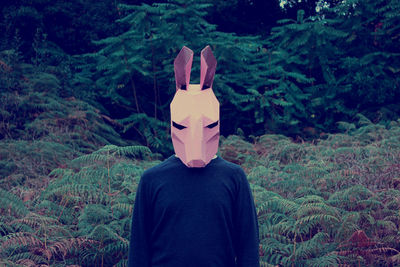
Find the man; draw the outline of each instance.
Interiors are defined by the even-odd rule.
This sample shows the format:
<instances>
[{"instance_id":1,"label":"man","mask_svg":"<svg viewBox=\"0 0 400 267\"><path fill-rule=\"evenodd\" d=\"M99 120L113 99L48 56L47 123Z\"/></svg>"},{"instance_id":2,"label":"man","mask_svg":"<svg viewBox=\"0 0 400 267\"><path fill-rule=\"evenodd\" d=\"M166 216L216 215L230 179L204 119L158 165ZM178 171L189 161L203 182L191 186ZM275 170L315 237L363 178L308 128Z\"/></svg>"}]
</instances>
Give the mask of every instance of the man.
<instances>
[{"instance_id":1,"label":"man","mask_svg":"<svg viewBox=\"0 0 400 267\"><path fill-rule=\"evenodd\" d=\"M240 166L226 161L217 155L219 139L219 103L212 90L212 85L216 68L216 61L209 46L201 51L201 63L200 84L190 84L190 72L194 54L188 47L183 47L174 62L176 85L176 92L171 104L171 135L175 154L156 166L145 171L141 178L137 192L132 223L132 233L130 242L128 267L259 267L258 250L258 224L254 203L246 176Z\"/></svg>"}]
</instances>

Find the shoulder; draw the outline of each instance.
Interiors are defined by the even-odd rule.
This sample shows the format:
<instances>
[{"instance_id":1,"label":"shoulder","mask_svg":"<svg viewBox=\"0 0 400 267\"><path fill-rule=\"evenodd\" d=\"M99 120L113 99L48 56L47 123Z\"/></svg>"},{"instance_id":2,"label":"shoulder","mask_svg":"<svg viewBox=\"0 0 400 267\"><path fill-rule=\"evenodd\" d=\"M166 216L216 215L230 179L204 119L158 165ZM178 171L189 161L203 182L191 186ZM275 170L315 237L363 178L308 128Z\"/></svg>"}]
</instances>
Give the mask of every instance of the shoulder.
<instances>
[{"instance_id":1,"label":"shoulder","mask_svg":"<svg viewBox=\"0 0 400 267\"><path fill-rule=\"evenodd\" d=\"M174 173L179 169L179 165L177 161L174 156L171 156L160 163L144 171L141 178L141 182L144 183L151 182L151 181L160 177L165 177L166 175L170 175Z\"/></svg>"},{"instance_id":2,"label":"shoulder","mask_svg":"<svg viewBox=\"0 0 400 267\"><path fill-rule=\"evenodd\" d=\"M230 162L226 160L221 157L220 157L222 164L227 168L234 173L236 173L245 174L245 173L241 166L237 164Z\"/></svg>"},{"instance_id":3,"label":"shoulder","mask_svg":"<svg viewBox=\"0 0 400 267\"><path fill-rule=\"evenodd\" d=\"M224 177L225 181L229 181L228 185L229 184L230 184L234 190L236 197L243 196L248 194L250 185L249 184L247 177L244 171L240 165L227 161L221 158L221 165L224 166L225 171L223 172L225 173L220 176Z\"/></svg>"},{"instance_id":4,"label":"shoulder","mask_svg":"<svg viewBox=\"0 0 400 267\"><path fill-rule=\"evenodd\" d=\"M228 170L229 174L239 181L242 182L245 180L247 181L246 175L244 171L240 165L230 162L220 157L221 161L220 161L222 166L224 166L224 168Z\"/></svg>"}]
</instances>

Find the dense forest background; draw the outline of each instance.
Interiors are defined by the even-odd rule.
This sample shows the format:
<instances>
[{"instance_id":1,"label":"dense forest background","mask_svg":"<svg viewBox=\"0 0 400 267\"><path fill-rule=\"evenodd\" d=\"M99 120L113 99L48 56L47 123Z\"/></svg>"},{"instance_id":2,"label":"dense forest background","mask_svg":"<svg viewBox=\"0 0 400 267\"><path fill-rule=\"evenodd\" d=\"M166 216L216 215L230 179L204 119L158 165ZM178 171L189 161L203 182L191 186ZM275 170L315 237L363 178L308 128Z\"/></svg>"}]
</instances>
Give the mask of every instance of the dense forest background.
<instances>
[{"instance_id":1,"label":"dense forest background","mask_svg":"<svg viewBox=\"0 0 400 267\"><path fill-rule=\"evenodd\" d=\"M400 264L400 193L400 4L399 0L287 1L240 0L222 1L200 0L177 0L157 1L113 0L97 1L3 0L0 6L0 263L9 266L125 266L126 262L132 208L137 184L143 171L173 153L169 132L169 104L175 92L173 61L184 44L197 54L207 45L211 46L218 62L213 89L221 105L221 156L242 166L248 175L254 193L260 224L260 254L263 266L396 266ZM199 81L199 57L194 57L192 84Z\"/></svg>"}]
</instances>

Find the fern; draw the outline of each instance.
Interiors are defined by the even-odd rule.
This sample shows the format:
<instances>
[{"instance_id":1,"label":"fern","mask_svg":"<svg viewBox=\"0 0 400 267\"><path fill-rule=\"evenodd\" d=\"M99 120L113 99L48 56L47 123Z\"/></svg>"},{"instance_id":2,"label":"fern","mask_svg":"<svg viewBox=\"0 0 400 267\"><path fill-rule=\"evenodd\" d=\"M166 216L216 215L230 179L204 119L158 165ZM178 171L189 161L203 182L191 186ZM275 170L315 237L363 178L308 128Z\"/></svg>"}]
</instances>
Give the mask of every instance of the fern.
<instances>
[{"instance_id":1,"label":"fern","mask_svg":"<svg viewBox=\"0 0 400 267\"><path fill-rule=\"evenodd\" d=\"M292 201L286 200L279 196L271 192L264 192L260 191L255 193L255 198L259 220L262 251L262 261L271 264L282 264L287 267L293 263L300 266L306 266L305 260L313 259L315 262L320 257L328 257L327 253L333 253L333 247L326 246L325 249L321 249L321 243L329 242L330 237L339 221L337 210L325 204L323 198L316 196L309 196ZM337 257L333 257L336 264L338 260Z\"/></svg>"},{"instance_id":2,"label":"fern","mask_svg":"<svg viewBox=\"0 0 400 267\"><path fill-rule=\"evenodd\" d=\"M0 188L0 210L3 215L7 214L20 217L26 215L28 212L28 210L22 201L18 197L11 193Z\"/></svg>"},{"instance_id":3,"label":"fern","mask_svg":"<svg viewBox=\"0 0 400 267\"><path fill-rule=\"evenodd\" d=\"M288 138L272 135L266 135L256 138L254 144L241 144L234 148L233 154L250 145L255 148L251 163L247 163L249 181L253 183L252 188L258 214L261 245L260 254L263 263L286 266L332 266L349 265L383 266L391 264L390 256L395 262L398 249L398 226L399 221L398 204L398 182L396 178L399 174L398 148L392 140L398 140L398 122L392 122L388 128L375 125L363 116L358 116L360 121L354 123L354 128L346 134L329 135L326 139L313 143L295 143ZM354 249L355 245L350 242L351 235L362 230L371 240L370 247ZM227 142L227 148L232 146Z\"/></svg>"},{"instance_id":4,"label":"fern","mask_svg":"<svg viewBox=\"0 0 400 267\"><path fill-rule=\"evenodd\" d=\"M70 163L76 169L55 169L50 174L57 179L52 182L43 193L41 197L41 202L37 207L44 209L51 216L59 221L72 232L77 240L66 238L64 233L59 233L59 238L50 249L55 250L60 246L64 254L75 255L75 263L82 262L88 265L94 264L104 261L106 265L122 264L127 254L127 243L129 239L131 216L135 193L143 168L136 166L134 162L138 162L138 158L151 156L151 151L147 147L136 146L120 147L113 145L107 145L90 154L78 157ZM76 249L85 247L85 251L76 251ZM86 240L85 244L78 240Z\"/></svg>"}]
</instances>

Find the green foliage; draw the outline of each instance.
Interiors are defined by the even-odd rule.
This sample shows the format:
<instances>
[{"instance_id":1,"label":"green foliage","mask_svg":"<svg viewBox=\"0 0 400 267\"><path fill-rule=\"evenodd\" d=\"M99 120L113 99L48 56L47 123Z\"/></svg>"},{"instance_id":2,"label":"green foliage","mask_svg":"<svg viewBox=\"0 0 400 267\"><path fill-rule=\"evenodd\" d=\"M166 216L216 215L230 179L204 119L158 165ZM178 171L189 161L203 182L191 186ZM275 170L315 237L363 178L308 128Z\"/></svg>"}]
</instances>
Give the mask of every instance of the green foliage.
<instances>
[{"instance_id":1,"label":"green foliage","mask_svg":"<svg viewBox=\"0 0 400 267\"><path fill-rule=\"evenodd\" d=\"M8 190L21 186L19 194L26 201L33 201L39 196L39 189L47 185L48 180L47 174L55 168L65 166L69 160L83 153L88 153L95 150L101 146L112 143L121 145L126 144L110 125L106 123L108 117L102 114L92 106L86 103L68 95L69 89L66 79L69 73L64 64L59 62L68 57L63 52L55 49L38 35L35 50L38 56L33 59L33 64L24 63L16 45L16 50L6 50L0 52L0 173L0 187Z\"/></svg>"},{"instance_id":2,"label":"green foliage","mask_svg":"<svg viewBox=\"0 0 400 267\"><path fill-rule=\"evenodd\" d=\"M273 75L278 77L279 82L272 86L288 104L282 107L281 114L285 114L284 119L278 122L288 124L300 131L299 127L309 124L319 129L328 129L335 121L336 113L348 113L338 95L348 90L345 85L339 86L334 73L337 62L342 56L343 51L337 48L337 43L347 37L348 33L338 27L340 20L314 17L304 18L304 12L299 9L297 20L282 20L277 22L283 25L273 28L269 40L271 58L270 64Z\"/></svg>"},{"instance_id":3,"label":"green foliage","mask_svg":"<svg viewBox=\"0 0 400 267\"><path fill-rule=\"evenodd\" d=\"M285 199L277 194L267 191L261 194L256 194L257 212L258 212L260 228L260 237L262 241L262 248L261 252L262 260L271 264L282 264L285 266L290 266L294 264L296 266L335 266L338 262L338 256L331 253L335 250L331 233L339 223L339 213L335 208L328 206L322 198L314 195L298 198L294 201Z\"/></svg>"},{"instance_id":4,"label":"green foliage","mask_svg":"<svg viewBox=\"0 0 400 267\"><path fill-rule=\"evenodd\" d=\"M398 227L400 223L399 207L400 164L399 159L400 121L392 122L388 128L373 124L365 116L359 115L359 120L344 134L329 135L323 140L318 140L314 143L295 143L286 137L277 135L266 135L255 138L254 144L247 143L239 135L221 139L221 156L240 163L247 172L253 193L259 221L261 266L333 266L361 264L367 266L390 265L398 260L399 246ZM103 265L125 265L127 259L132 209L139 179L144 170L160 162L148 158L154 156L147 147L106 145L94 152L77 157L66 165L52 170L48 176L52 180L39 195L31 197L33 188L13 187L13 193L0 189L0 201L3 215L0 220L0 256L6 264L27 264L68 265L79 264L83 266Z\"/></svg>"},{"instance_id":5,"label":"green foliage","mask_svg":"<svg viewBox=\"0 0 400 267\"><path fill-rule=\"evenodd\" d=\"M261 1L249 2L234 1L229 4L219 1L163 1L151 4L147 1L140 5L116 5L127 1L71 1L67 3L39 0L12 4L6 2L0 27L6 38L0 45L3 56L0 60L0 71L7 79L0 79L1 87L20 90L26 79L21 79L22 67L11 63L17 58L31 59L36 73L30 76L23 74L35 91L58 91L58 95L64 97L73 95L90 103L108 117L115 128L123 131L124 136L150 146L166 155L172 151L168 140L168 105L174 92L173 60L183 45L191 47L197 55L205 45L210 44L218 60L218 67L214 85L216 93L221 102L222 119L225 133L234 133L239 126L246 134L261 135L266 132L315 137L322 132L337 131L337 121L352 122L356 113L362 113L375 122L396 120L400 111L398 107L399 91L399 5L397 0L362 1L358 0L331 2L333 8L324 8L315 16L308 17L316 3L296 3L296 7L304 6L307 11L299 10L296 19L283 19L268 33L273 23L255 27L250 32L257 32L263 36L247 35L240 29L247 28L242 21L254 21L259 14L257 8L268 8L274 17L278 17L278 4L265 4ZM133 114L143 117L150 126L153 138L141 134L144 130L135 118L127 119ZM59 46L70 52L91 51L84 56L67 57ZM199 64L196 56L192 73L199 73ZM114 119L123 119L124 125L118 124ZM226 29L235 29L237 33L226 32ZM198 81L198 75L192 75L193 81ZM226 12L232 12L227 16L221 16ZM291 17L292 7L287 13Z\"/></svg>"},{"instance_id":6,"label":"green foliage","mask_svg":"<svg viewBox=\"0 0 400 267\"><path fill-rule=\"evenodd\" d=\"M317 140L313 143L295 143L285 136L266 135L256 138L254 144L247 143L236 136L225 139L221 145L222 157L234 155L237 159L249 157L242 165L248 172L248 177L251 182L259 219L261 246L260 256L264 264L288 266L338 266L342 265L387 266L397 261L400 248L398 244L398 236L400 217L398 210L400 164L399 159L400 121L392 122L388 128L372 123L364 116L358 115L359 121L346 128L347 134L328 135L324 140ZM235 147L231 145L231 140L238 140ZM250 146L254 148L251 154L247 153Z\"/></svg>"},{"instance_id":7,"label":"green foliage","mask_svg":"<svg viewBox=\"0 0 400 267\"><path fill-rule=\"evenodd\" d=\"M102 263L106 265L122 264L127 255L132 207L139 178L143 171L143 167L139 166L139 158L147 158L152 154L147 147L135 146L120 147L113 145L107 145L92 153L74 159L70 164L70 168L56 168L48 175L54 178L32 207L35 211L29 213L21 200L12 194L0 189L0 200L5 216L0 223L2 236L0 240L0 257L9 262L18 263L30 261L34 264L61 264L91 266ZM142 161L141 166L148 165ZM152 165L159 162L151 162Z\"/></svg>"},{"instance_id":8,"label":"green foliage","mask_svg":"<svg viewBox=\"0 0 400 267\"><path fill-rule=\"evenodd\" d=\"M112 142L118 144L122 143L118 135L109 125L105 124L101 115L97 110L83 102L73 98L65 99L44 92L22 93L18 94L2 91L0 95L0 105L3 112L0 116L0 134L4 139L0 141L1 145L0 152L2 156L0 163L3 167L1 173L7 178L0 182L7 183L20 177L24 180L47 174L52 169L60 165L65 164L67 160L83 152L90 152L102 145Z\"/></svg>"},{"instance_id":9,"label":"green foliage","mask_svg":"<svg viewBox=\"0 0 400 267\"><path fill-rule=\"evenodd\" d=\"M231 135L226 138L222 136L220 139L220 143L224 145L219 148L219 152L224 155L224 159L234 163L242 165L242 164L251 160L255 155L255 153L252 145L243 140L240 136Z\"/></svg>"},{"instance_id":10,"label":"green foliage","mask_svg":"<svg viewBox=\"0 0 400 267\"><path fill-rule=\"evenodd\" d=\"M82 53L94 48L90 42L116 30L116 26L112 23L117 13L117 9L113 0L97 1L87 1L75 0L67 1L33 0L23 0L19 1L7 1L2 3L2 12L0 15L0 30L6 38L10 38L16 31L20 32L23 38L23 54L28 59L33 52L30 45L35 37L36 28L42 29L47 34L50 41L58 44L65 51L71 54Z\"/></svg>"},{"instance_id":11,"label":"green foliage","mask_svg":"<svg viewBox=\"0 0 400 267\"><path fill-rule=\"evenodd\" d=\"M16 48L8 50L4 50L0 52L0 88L11 90L19 90L23 82L20 78L22 74L21 59L21 55L18 49L20 45L19 42L19 38L16 34L14 45L16 45Z\"/></svg>"},{"instance_id":12,"label":"green foliage","mask_svg":"<svg viewBox=\"0 0 400 267\"><path fill-rule=\"evenodd\" d=\"M24 204L18 197L11 193L0 188L0 205L1 209L0 210L2 215L14 216L19 217L27 214L28 213L28 209L26 208Z\"/></svg>"},{"instance_id":13,"label":"green foliage","mask_svg":"<svg viewBox=\"0 0 400 267\"><path fill-rule=\"evenodd\" d=\"M261 52L262 41L259 37L243 36L238 36L233 33L226 33L217 31L216 26L207 22L205 18L210 5L209 1L202 2L177 0L162 4L158 4L135 6L121 5L120 8L126 15L117 21L122 26L130 29L119 35L107 38L95 43L103 47L96 53L86 55L87 61L95 65L97 69L96 73L83 72L79 75L89 77L96 80L97 94L118 106L136 114L120 121L125 125L135 125L135 134L142 133L142 128L136 120L141 117L151 129L156 139L152 140L145 134L146 144L158 149L161 144L167 143L166 129L169 124L157 124L157 119L165 122L169 121L169 117L163 110L168 106L175 89L175 84L173 72L173 60L183 45L189 46L198 55L201 49L207 45L211 45L218 60L218 68L214 85L215 92L221 103L226 103L235 107L235 112L228 114L222 112L222 116L241 118L239 112L255 109L263 100L254 95L253 91L257 89L263 81L258 81L266 67L262 60L267 56ZM192 71L192 84L199 81L199 56L196 56ZM245 121L236 120L229 128L234 129ZM271 96L274 100L279 102L278 98ZM82 68L89 68L84 64ZM140 82L143 86L136 86Z\"/></svg>"},{"instance_id":14,"label":"green foliage","mask_svg":"<svg viewBox=\"0 0 400 267\"><path fill-rule=\"evenodd\" d=\"M371 118L378 119L387 119L388 114L379 109L383 106L396 103L395 99L399 97L399 79L397 73L399 68L400 58L400 51L398 47L399 42L397 26L400 20L399 16L392 16L400 13L400 7L397 1L354 1L355 9L355 16L349 14L352 10L339 10L345 14L344 27L351 27L352 31L352 35L345 41L344 47L348 47L348 54L342 60L341 68L350 75L343 76L342 83L346 83L351 85L351 91L348 92L347 101L352 103L356 103L355 110L368 110Z\"/></svg>"},{"instance_id":15,"label":"green foliage","mask_svg":"<svg viewBox=\"0 0 400 267\"><path fill-rule=\"evenodd\" d=\"M170 124L156 119L152 117L148 116L144 113L135 113L124 119L117 120L124 126L123 133L134 130L141 138L136 138L147 145L146 146L158 151L163 154L168 155L173 153L172 143L170 142L168 129Z\"/></svg>"},{"instance_id":16,"label":"green foliage","mask_svg":"<svg viewBox=\"0 0 400 267\"><path fill-rule=\"evenodd\" d=\"M0 138L27 139L37 139L46 138L61 143L67 143L81 135L78 147L96 148L96 144L104 145L109 142L120 143L119 138L113 129L104 123L99 111L86 103L77 100L69 95L65 96L69 89L65 80L69 70L64 70L64 65L58 62L66 58L59 52L49 52L48 46L44 47L44 44L37 44L36 49L40 55L34 61L34 65L21 62L18 50L0 51L0 70L2 74L0 78L0 86L1 90L0 97ZM45 61L42 56L48 60L57 58L54 66Z\"/></svg>"},{"instance_id":17,"label":"green foliage","mask_svg":"<svg viewBox=\"0 0 400 267\"><path fill-rule=\"evenodd\" d=\"M226 123L225 132L233 133L239 127L248 134L261 135L267 132L281 132L285 134L315 137L320 133L338 130L336 121L351 121L357 113L362 113L375 121L396 119L398 91L398 51L393 48L398 40L396 36L398 19L389 7L399 8L394 2L386 5L380 0L378 4L370 1L337 4L333 9L326 9L317 16L305 18L302 10L298 11L297 20L286 19L279 21L279 26L272 28L271 35L265 40L258 36L248 36L218 31L215 25L208 22L207 13L211 6L209 1L176 1L165 3L134 5L120 5L118 24L123 32L95 42L100 48L98 52L87 54L79 60L82 66L73 79L75 85L87 89L85 95L89 99L105 103L109 111L121 120L125 134L167 155L172 149L162 144L168 144L168 115L166 111L174 91L173 60L183 45L191 47L197 54L205 45L210 44L217 58L218 64L214 86L216 94L222 104L221 121ZM195 57L192 74L199 71L198 57ZM138 118L146 122L150 129L146 134ZM355 17L351 16L352 6L357 6ZM198 75L192 75L193 82L198 81ZM368 41L360 41L361 36L366 36ZM91 85L91 80L96 80L96 86ZM376 26L372 32L370 23Z\"/></svg>"},{"instance_id":18,"label":"green foliage","mask_svg":"<svg viewBox=\"0 0 400 267\"><path fill-rule=\"evenodd\" d=\"M314 17L304 18L304 11L299 10L297 20L285 19L277 22L283 25L273 28L268 42L270 58L269 62L272 75L280 75L279 83L269 85L270 90L274 90L280 94L282 101L279 114L286 114L280 119L274 117L268 125L282 129L284 125L291 125L290 133L298 133L305 130L298 127L310 126L319 131L331 131L336 129L335 125L338 120L349 121L357 113L363 113L376 121L397 119L392 115L398 111L394 104L399 97L398 88L399 82L397 72L399 64L398 36L396 34L400 16L393 15L396 9L398 15L400 10L396 1L345 1L331 9L325 9L322 15ZM266 110L270 114L274 114L278 111ZM382 108L389 105L392 111Z\"/></svg>"}]
</instances>

